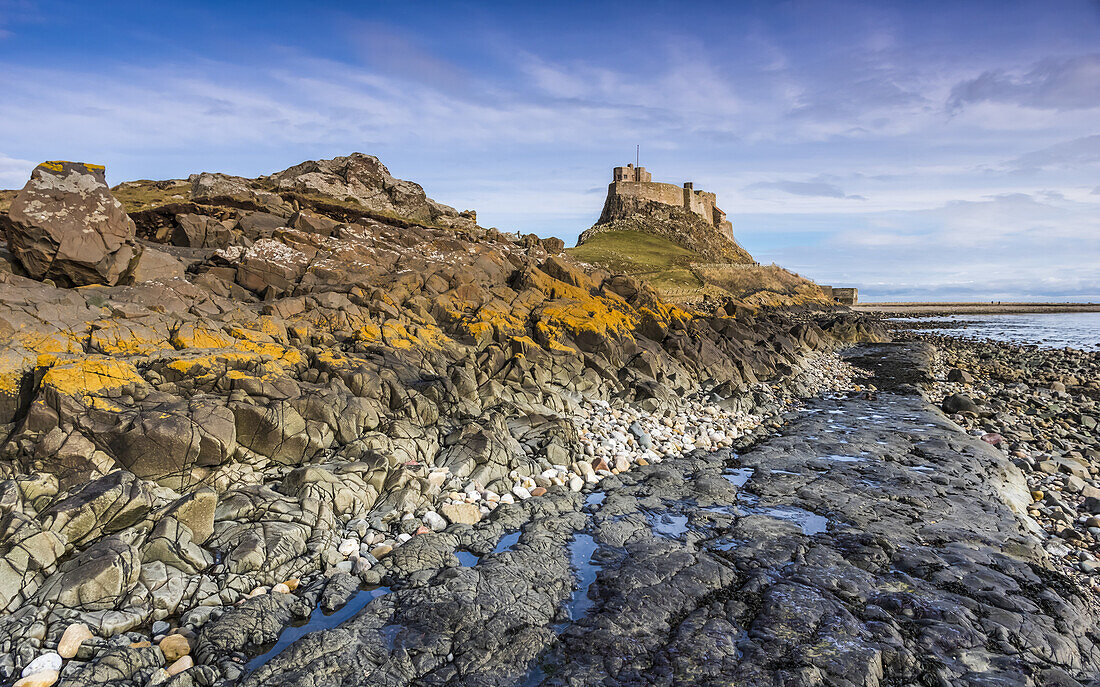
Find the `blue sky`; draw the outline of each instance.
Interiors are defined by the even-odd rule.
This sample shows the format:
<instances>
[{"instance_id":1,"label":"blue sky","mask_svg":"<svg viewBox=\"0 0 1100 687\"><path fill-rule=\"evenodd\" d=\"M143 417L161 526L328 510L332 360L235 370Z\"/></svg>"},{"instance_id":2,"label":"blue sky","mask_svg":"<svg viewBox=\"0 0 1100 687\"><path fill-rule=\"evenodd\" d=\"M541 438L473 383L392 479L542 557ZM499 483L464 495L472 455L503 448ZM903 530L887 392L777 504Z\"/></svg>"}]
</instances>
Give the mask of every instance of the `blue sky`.
<instances>
[{"instance_id":1,"label":"blue sky","mask_svg":"<svg viewBox=\"0 0 1100 687\"><path fill-rule=\"evenodd\" d=\"M396 176L417 181L438 201L478 211L483 225L561 237L570 242L598 217L612 166L633 160L635 144L655 179L716 191L739 239L761 262L777 262L823 283L859 286L864 300L1100 300L1100 2L1003 2L481 3L25 2L0 0L0 188L20 188L36 161L61 158L105 163L110 183L137 178L174 178L205 170L257 176L307 160L359 151L378 155Z\"/></svg>"}]
</instances>

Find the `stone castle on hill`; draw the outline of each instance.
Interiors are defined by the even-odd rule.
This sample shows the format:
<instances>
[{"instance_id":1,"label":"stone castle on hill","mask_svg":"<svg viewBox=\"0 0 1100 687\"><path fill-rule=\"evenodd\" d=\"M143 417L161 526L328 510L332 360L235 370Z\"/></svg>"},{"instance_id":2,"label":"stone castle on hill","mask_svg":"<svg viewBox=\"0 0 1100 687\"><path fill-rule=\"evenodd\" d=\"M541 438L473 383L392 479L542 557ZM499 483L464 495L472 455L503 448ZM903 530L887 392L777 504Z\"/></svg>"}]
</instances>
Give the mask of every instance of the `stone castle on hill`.
<instances>
[{"instance_id":1,"label":"stone castle on hill","mask_svg":"<svg viewBox=\"0 0 1100 687\"><path fill-rule=\"evenodd\" d=\"M692 182L687 182L680 186L652 181L652 175L643 167L630 164L624 167L615 167L601 216L595 224L579 236L578 246L599 234L607 232L631 232L651 234L663 237L697 254L700 262L730 264L753 264L753 259L737 242L733 235L733 229L723 210L718 207L716 194L694 189Z\"/></svg>"},{"instance_id":2,"label":"stone castle on hill","mask_svg":"<svg viewBox=\"0 0 1100 687\"><path fill-rule=\"evenodd\" d=\"M717 206L716 194L694 189L692 182L684 182L682 187L671 184L652 181L652 175L643 167L628 164L624 167L615 167L613 171L613 180L609 187L609 198L613 196L633 198L681 207L685 210L701 217L713 225L721 234L734 241L732 225L726 218L726 213Z\"/></svg>"}]
</instances>

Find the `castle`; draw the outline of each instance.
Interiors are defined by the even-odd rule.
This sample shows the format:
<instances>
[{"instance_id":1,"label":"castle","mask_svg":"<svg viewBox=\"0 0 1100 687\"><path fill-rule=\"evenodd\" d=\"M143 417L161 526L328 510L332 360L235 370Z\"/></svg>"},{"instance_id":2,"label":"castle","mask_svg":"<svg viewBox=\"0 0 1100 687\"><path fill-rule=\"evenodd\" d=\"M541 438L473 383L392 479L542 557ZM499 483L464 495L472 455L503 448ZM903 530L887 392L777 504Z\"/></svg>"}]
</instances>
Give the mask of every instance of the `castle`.
<instances>
[{"instance_id":1,"label":"castle","mask_svg":"<svg viewBox=\"0 0 1100 687\"><path fill-rule=\"evenodd\" d=\"M609 198L615 196L645 200L680 207L703 218L730 240L734 240L732 225L726 218L726 213L717 206L716 194L694 189L692 182L685 182L682 188L672 184L653 182L651 174L643 167L635 167L632 163L624 167L615 167L613 171L613 180L609 186Z\"/></svg>"}]
</instances>

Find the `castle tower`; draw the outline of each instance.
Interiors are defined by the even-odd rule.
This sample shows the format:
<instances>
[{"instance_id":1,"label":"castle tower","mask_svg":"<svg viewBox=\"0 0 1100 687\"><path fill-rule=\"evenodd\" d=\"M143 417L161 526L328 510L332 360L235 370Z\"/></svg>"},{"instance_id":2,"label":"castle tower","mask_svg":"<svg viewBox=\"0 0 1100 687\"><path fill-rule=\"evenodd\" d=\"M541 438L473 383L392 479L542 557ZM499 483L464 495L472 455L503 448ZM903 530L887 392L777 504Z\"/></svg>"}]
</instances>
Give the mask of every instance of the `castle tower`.
<instances>
[{"instance_id":1,"label":"castle tower","mask_svg":"<svg viewBox=\"0 0 1100 687\"><path fill-rule=\"evenodd\" d=\"M643 167L636 167L631 163L624 167L615 167L613 170L613 182L651 182L652 178L650 173Z\"/></svg>"}]
</instances>

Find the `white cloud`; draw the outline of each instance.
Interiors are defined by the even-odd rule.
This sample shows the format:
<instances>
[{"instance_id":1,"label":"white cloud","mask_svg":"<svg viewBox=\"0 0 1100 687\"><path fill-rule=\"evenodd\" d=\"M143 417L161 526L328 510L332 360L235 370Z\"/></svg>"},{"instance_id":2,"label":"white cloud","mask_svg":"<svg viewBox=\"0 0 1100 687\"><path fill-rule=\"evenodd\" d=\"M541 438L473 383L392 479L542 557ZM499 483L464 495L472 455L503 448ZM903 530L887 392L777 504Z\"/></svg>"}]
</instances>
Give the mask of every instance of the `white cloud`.
<instances>
[{"instance_id":1,"label":"white cloud","mask_svg":"<svg viewBox=\"0 0 1100 687\"><path fill-rule=\"evenodd\" d=\"M26 160L9 157L0 152L0 188L5 189L18 189L23 187L30 177L31 172L38 163Z\"/></svg>"}]
</instances>

